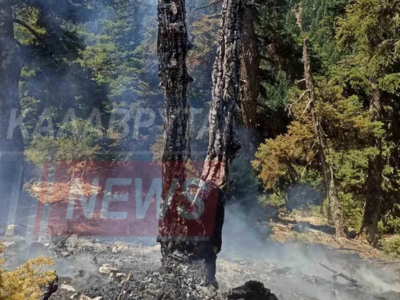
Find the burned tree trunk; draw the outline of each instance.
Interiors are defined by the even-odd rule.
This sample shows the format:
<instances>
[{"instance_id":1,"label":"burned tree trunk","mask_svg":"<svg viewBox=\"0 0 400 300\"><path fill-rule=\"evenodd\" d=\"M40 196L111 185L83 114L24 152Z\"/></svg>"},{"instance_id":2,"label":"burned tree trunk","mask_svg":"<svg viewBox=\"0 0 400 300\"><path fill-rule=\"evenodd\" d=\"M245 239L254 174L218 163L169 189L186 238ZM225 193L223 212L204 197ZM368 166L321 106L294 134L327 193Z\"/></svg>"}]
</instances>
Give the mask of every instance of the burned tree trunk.
<instances>
[{"instance_id":1,"label":"burned tree trunk","mask_svg":"<svg viewBox=\"0 0 400 300\"><path fill-rule=\"evenodd\" d=\"M10 127L10 120L13 112L20 115L21 111L18 88L21 66L18 57L18 52L17 43L14 37L14 29L13 24L11 0L0 0L0 195L0 212L5 213L8 211L7 206L9 202L14 184L15 177L16 163L22 159L23 143L22 134L20 128L16 128ZM0 226L3 222L7 222L7 217L0 215Z\"/></svg>"},{"instance_id":2,"label":"burned tree trunk","mask_svg":"<svg viewBox=\"0 0 400 300\"><path fill-rule=\"evenodd\" d=\"M376 156L369 159L368 166L368 171L366 179L366 202L364 211L362 227L360 233L362 236L367 238L370 243L374 243L377 230L378 223L381 216L383 196L382 184L383 182L383 171L384 167L382 143L381 139L378 138L375 142L377 149L378 147L379 152ZM374 87L370 102L370 109L373 113L373 117L375 121L381 120L382 111L381 98L381 93L376 86L376 83L372 82L373 87Z\"/></svg>"},{"instance_id":3,"label":"burned tree trunk","mask_svg":"<svg viewBox=\"0 0 400 300\"><path fill-rule=\"evenodd\" d=\"M161 85L164 90L165 136L165 146L162 161L162 172L163 188L162 197L163 201L161 211L163 212L174 207L169 207L168 198L168 193L176 177L179 181L180 185L185 177L185 169L186 163L190 155L190 109L187 97L187 89L189 80L189 76L187 72L186 59L189 46L187 29L186 24L186 13L185 0L158 0L158 43L159 75L161 79ZM166 218L160 222L159 229L159 239L163 255L166 256L178 249L185 253L185 247L182 248L175 245L174 236L176 236L176 230L184 237L186 229L183 220L174 218Z\"/></svg>"},{"instance_id":4,"label":"burned tree trunk","mask_svg":"<svg viewBox=\"0 0 400 300\"><path fill-rule=\"evenodd\" d=\"M218 49L212 77L213 81L212 104L209 118L210 122L208 151L202 174L203 187L198 189L197 197L204 191L203 186L207 187L206 191L202 197L206 207L216 207L211 219L201 220L196 220L199 227L204 228L211 224L211 231L203 236L189 236L190 219L186 220L184 214L177 214L174 218L174 212L178 210L179 196L186 176L185 166L190 153L189 122L189 106L186 96L187 87L189 80L185 61L188 48L187 32L185 22L185 6L184 1L174 1L160 0L158 10L159 26L158 49L160 64L160 75L165 96L165 111L166 117L165 124L166 142L163 158L163 200L159 230L159 237L165 264L173 265L174 257L178 254L204 266L204 275L209 284L216 285L215 274L216 255L220 252L222 243L222 228L224 220L224 198L228 183L229 171L229 165L238 149L238 144L234 135L234 122L235 108L240 97L241 49L241 36L243 21L244 5L242 0L223 0L221 28L218 35ZM171 186L179 195L170 195ZM169 216L165 215L167 211L172 212ZM215 205L207 205L214 202Z\"/></svg>"},{"instance_id":5,"label":"burned tree trunk","mask_svg":"<svg viewBox=\"0 0 400 300\"><path fill-rule=\"evenodd\" d=\"M260 69L261 57L255 31L255 26L256 12L254 6L252 6L245 9L244 22L243 21L242 50L242 82L240 107L241 115L241 120L246 129L255 129L257 122L257 104L260 92L260 83L261 79L260 74Z\"/></svg>"},{"instance_id":6,"label":"burned tree trunk","mask_svg":"<svg viewBox=\"0 0 400 300\"><path fill-rule=\"evenodd\" d=\"M333 169L327 160L327 154L329 153L329 149L327 143L319 118L315 112L315 89L312 72L311 65L309 58L308 47L308 43L307 39L304 39L303 44L303 58L305 73L305 78L306 86L309 95L308 112L311 116L312 123L313 125L318 147L318 151L325 185L329 202L331 219L334 223L337 237L341 237L344 233L340 209L340 204L334 176Z\"/></svg>"},{"instance_id":7,"label":"burned tree trunk","mask_svg":"<svg viewBox=\"0 0 400 300\"><path fill-rule=\"evenodd\" d=\"M209 144L206 159L203 170L202 179L209 188L209 190L217 190L218 194L216 214L213 233L210 240L206 244L207 259L211 267L212 275L215 276L215 267L216 255L220 252L222 245L222 230L224 219L225 194L229 183L229 172L230 164L239 148L240 147L235 135L234 128L234 122L235 108L238 103L240 95L241 62L240 57L242 47L241 42L241 36L243 24L243 19L245 6L243 0L224 0L223 5L221 27L218 36L218 46L216 59L213 70L212 78L213 82L212 99L212 103L209 118Z\"/></svg>"}]
</instances>

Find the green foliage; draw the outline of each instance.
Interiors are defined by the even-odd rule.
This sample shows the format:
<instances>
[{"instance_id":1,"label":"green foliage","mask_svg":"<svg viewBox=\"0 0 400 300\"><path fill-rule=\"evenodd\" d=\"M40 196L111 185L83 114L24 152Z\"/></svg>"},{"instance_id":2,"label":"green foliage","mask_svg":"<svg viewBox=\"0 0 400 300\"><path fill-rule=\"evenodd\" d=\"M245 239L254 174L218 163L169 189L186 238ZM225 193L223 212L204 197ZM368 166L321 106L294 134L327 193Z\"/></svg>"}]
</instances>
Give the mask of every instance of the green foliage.
<instances>
[{"instance_id":1,"label":"green foliage","mask_svg":"<svg viewBox=\"0 0 400 300\"><path fill-rule=\"evenodd\" d=\"M285 206L286 201L285 197L282 192L278 191L271 194L264 194L260 196L259 200L260 204L261 204L265 206L269 206L277 208L281 208Z\"/></svg>"},{"instance_id":2,"label":"green foliage","mask_svg":"<svg viewBox=\"0 0 400 300\"><path fill-rule=\"evenodd\" d=\"M46 162L55 161L69 161L92 160L99 154L100 146L103 135L103 131L99 128L87 123L87 121L79 119L75 119L66 123L60 127L59 137L55 138L51 136L36 135L33 139L29 147L25 152L26 158L33 163L38 166Z\"/></svg>"},{"instance_id":3,"label":"green foliage","mask_svg":"<svg viewBox=\"0 0 400 300\"><path fill-rule=\"evenodd\" d=\"M260 67L261 92L258 102L256 135L263 141L259 146L251 168L249 162L254 158L243 153L233 163L231 171L230 198L234 201L259 201L264 205L277 207L303 205L302 210L327 214L327 204L316 138L310 116L306 111L309 100L307 93L300 99L305 90L304 83L298 82L304 75L302 56L302 38L308 37L310 44L310 56L316 87L315 110L330 150L326 157L332 167L339 192L342 215L346 226L356 230L360 229L366 195L366 181L370 160L381 153L377 143L381 146L384 166L383 181L384 198L379 229L382 234L400 233L400 147L400 6L398 0L278 0L255 0L259 5L254 22L262 61ZM115 107L125 108L134 113L138 107L150 107L158 111L162 106L162 90L158 87L157 32L154 3L142 0L78 1L13 1L13 15L28 25L35 33L20 24L15 24L15 34L21 55L22 70L19 85L19 90L26 128L32 134L44 108L50 108L57 136L36 135L26 141L25 158L36 165L55 160L69 160L117 159L109 153L113 150L133 152L137 150L152 150L154 160L160 160L163 151L162 128L158 127L143 140L130 142L120 136L118 129L112 130L106 124ZM220 5L197 11L193 7L204 5L210 1L187 0L188 16L188 30L195 47L188 55L188 69L195 82L190 84L189 98L192 107L205 109L200 119L206 119L212 82L211 73L215 57L217 33L221 22L218 18L206 16L219 13ZM204 151L207 141L207 133L197 140L198 123L193 125L192 153ZM89 124L85 121L90 115L93 108L101 109L102 127ZM377 108L371 105L371 97L379 91L383 112L377 116ZM76 108L78 118L63 124L63 117L69 108ZM389 252L396 252L392 243L385 246Z\"/></svg>"},{"instance_id":4,"label":"green foliage","mask_svg":"<svg viewBox=\"0 0 400 300\"><path fill-rule=\"evenodd\" d=\"M366 181L370 160L378 155L383 155L384 164L383 179L384 201L380 228L382 233L397 233L400 214L397 209L400 183L398 169L400 160L398 154L400 137L398 127L399 109L400 69L399 44L400 36L400 10L398 0L358 0L350 2L346 0L329 1L323 0L304 0L287 3L289 7L286 11L286 22L283 27L272 22L275 30L279 28L281 36L290 36L293 49L298 48L306 35L310 42L311 63L316 87L315 113L321 124L328 148L327 160L332 167L339 192L342 216L347 227L356 230L360 229L365 205ZM264 197L260 200L265 204L276 204L274 200L277 195L284 195L296 184L306 183L314 187L321 185L323 177L320 169L319 156L311 120L305 109L309 100L307 93L300 97L304 91L304 84L295 83L303 77L303 71L291 73L281 61L279 65L279 71L275 72L270 63L265 64L265 68L273 79L263 83L267 91L261 111L265 114L270 113L264 108L285 107L291 118L286 121L285 130L273 135L260 145L253 164L266 190L273 193L274 197ZM381 109L371 105L372 96L380 94ZM276 124L285 121L285 117L270 114ZM297 53L293 60L301 63L301 53ZM381 141L382 154L376 141ZM282 198L279 201L287 200L291 197ZM299 197L302 191L297 191Z\"/></svg>"},{"instance_id":5,"label":"green foliage","mask_svg":"<svg viewBox=\"0 0 400 300\"><path fill-rule=\"evenodd\" d=\"M55 279L55 273L51 271L42 271L43 268L54 265L54 262L50 259L44 257L40 257L36 259L32 259L18 267L15 271L10 271L1 267L4 263L4 260L0 259L0 296L0 300L36 300L41 298L42 294L42 289L48 285L48 283ZM0 255L4 249L3 248L0 242Z\"/></svg>"},{"instance_id":6,"label":"green foliage","mask_svg":"<svg viewBox=\"0 0 400 300\"><path fill-rule=\"evenodd\" d=\"M250 161L250 157L243 150L239 156L234 160L231 166L231 171L230 178L231 182L227 198L232 202L256 202L259 191L259 182L254 171L251 166Z\"/></svg>"},{"instance_id":7,"label":"green foliage","mask_svg":"<svg viewBox=\"0 0 400 300\"><path fill-rule=\"evenodd\" d=\"M400 236L396 235L386 239L382 239L380 242L380 245L383 251L388 254L394 257L399 258L400 258Z\"/></svg>"}]
</instances>

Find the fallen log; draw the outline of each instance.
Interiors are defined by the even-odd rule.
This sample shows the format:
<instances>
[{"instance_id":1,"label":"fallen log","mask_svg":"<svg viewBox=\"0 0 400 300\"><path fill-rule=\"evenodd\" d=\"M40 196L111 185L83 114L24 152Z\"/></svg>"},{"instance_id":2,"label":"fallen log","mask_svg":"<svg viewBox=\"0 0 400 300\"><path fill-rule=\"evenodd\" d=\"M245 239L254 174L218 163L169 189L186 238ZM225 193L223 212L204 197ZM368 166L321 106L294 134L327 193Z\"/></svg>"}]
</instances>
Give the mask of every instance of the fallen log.
<instances>
[{"instance_id":1,"label":"fallen log","mask_svg":"<svg viewBox=\"0 0 400 300\"><path fill-rule=\"evenodd\" d=\"M357 280L354 279L345 274L332 269L321 263L320 264L320 265L334 274L332 277L335 281L338 277L341 277L353 284L355 286L360 287Z\"/></svg>"}]
</instances>

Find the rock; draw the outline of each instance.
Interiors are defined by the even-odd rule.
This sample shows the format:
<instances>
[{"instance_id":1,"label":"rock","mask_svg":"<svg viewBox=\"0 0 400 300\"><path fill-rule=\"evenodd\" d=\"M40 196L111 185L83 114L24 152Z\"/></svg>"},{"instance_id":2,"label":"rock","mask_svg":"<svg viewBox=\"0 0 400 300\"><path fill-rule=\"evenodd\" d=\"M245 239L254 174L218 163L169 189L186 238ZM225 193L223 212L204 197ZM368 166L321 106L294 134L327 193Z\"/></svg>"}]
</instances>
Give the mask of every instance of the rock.
<instances>
[{"instance_id":1,"label":"rock","mask_svg":"<svg viewBox=\"0 0 400 300\"><path fill-rule=\"evenodd\" d=\"M73 300L74 299L78 299L79 295L79 293L76 293L74 294L69 298Z\"/></svg>"},{"instance_id":2,"label":"rock","mask_svg":"<svg viewBox=\"0 0 400 300\"><path fill-rule=\"evenodd\" d=\"M111 273L110 276L110 278L118 280L124 279L125 276L126 278L126 274L122 273Z\"/></svg>"},{"instance_id":3,"label":"rock","mask_svg":"<svg viewBox=\"0 0 400 300\"><path fill-rule=\"evenodd\" d=\"M128 246L125 245L120 243L117 243L116 245L112 247L112 250L111 250L113 254L115 254L125 252L129 249Z\"/></svg>"},{"instance_id":4,"label":"rock","mask_svg":"<svg viewBox=\"0 0 400 300\"><path fill-rule=\"evenodd\" d=\"M83 295L81 295L79 299L80 300L102 300L102 296L101 298L100 296L95 298L91 298L87 296Z\"/></svg>"},{"instance_id":5,"label":"rock","mask_svg":"<svg viewBox=\"0 0 400 300\"><path fill-rule=\"evenodd\" d=\"M17 243L15 242L3 242L2 244L6 250L16 249L15 248L17 247Z\"/></svg>"},{"instance_id":6,"label":"rock","mask_svg":"<svg viewBox=\"0 0 400 300\"><path fill-rule=\"evenodd\" d=\"M161 245L159 244L155 246L154 245L154 250L160 251L161 249Z\"/></svg>"},{"instance_id":7,"label":"rock","mask_svg":"<svg viewBox=\"0 0 400 300\"><path fill-rule=\"evenodd\" d=\"M236 299L251 300L255 299L264 300L278 300L276 296L272 294L270 290L265 288L263 284L259 282L255 281L251 281L247 282L242 286L233 289L229 292L224 294L227 300L228 299Z\"/></svg>"},{"instance_id":8,"label":"rock","mask_svg":"<svg viewBox=\"0 0 400 300\"><path fill-rule=\"evenodd\" d=\"M97 252L101 252L105 249L104 248L101 244L97 243L94 243L92 246L93 251Z\"/></svg>"},{"instance_id":9,"label":"rock","mask_svg":"<svg viewBox=\"0 0 400 300\"><path fill-rule=\"evenodd\" d=\"M66 240L65 244L67 248L76 249L80 249L84 250L89 249L93 247L93 243L89 240L81 238L78 238L78 237L74 235L72 236Z\"/></svg>"},{"instance_id":10,"label":"rock","mask_svg":"<svg viewBox=\"0 0 400 300\"><path fill-rule=\"evenodd\" d=\"M103 266L99 268L99 273L104 274L116 273L119 270L117 269L110 264L104 264Z\"/></svg>"},{"instance_id":11,"label":"rock","mask_svg":"<svg viewBox=\"0 0 400 300\"><path fill-rule=\"evenodd\" d=\"M65 258L70 256L72 254L68 253L70 252L65 251L61 252L61 256Z\"/></svg>"},{"instance_id":12,"label":"rock","mask_svg":"<svg viewBox=\"0 0 400 300\"><path fill-rule=\"evenodd\" d=\"M117 279L122 279L127 276L125 275L127 274L121 273L116 273L114 272L110 274L110 278Z\"/></svg>"},{"instance_id":13,"label":"rock","mask_svg":"<svg viewBox=\"0 0 400 300\"><path fill-rule=\"evenodd\" d=\"M16 228L16 225L15 224L11 224L9 225L8 226L6 230L5 235L5 236L9 237L14 235L14 232Z\"/></svg>"},{"instance_id":14,"label":"rock","mask_svg":"<svg viewBox=\"0 0 400 300\"><path fill-rule=\"evenodd\" d=\"M63 284L61 285L61 289L65 290L69 292L76 292L75 288L69 285Z\"/></svg>"}]
</instances>

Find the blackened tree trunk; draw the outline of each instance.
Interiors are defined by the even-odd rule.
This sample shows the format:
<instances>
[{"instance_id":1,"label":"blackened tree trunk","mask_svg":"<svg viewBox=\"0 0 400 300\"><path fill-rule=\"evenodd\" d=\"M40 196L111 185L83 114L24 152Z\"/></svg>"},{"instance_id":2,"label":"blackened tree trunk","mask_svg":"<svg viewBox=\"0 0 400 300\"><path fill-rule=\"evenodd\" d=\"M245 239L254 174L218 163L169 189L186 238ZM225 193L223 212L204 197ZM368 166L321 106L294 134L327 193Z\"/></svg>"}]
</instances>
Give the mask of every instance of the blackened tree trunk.
<instances>
[{"instance_id":1,"label":"blackened tree trunk","mask_svg":"<svg viewBox=\"0 0 400 300\"><path fill-rule=\"evenodd\" d=\"M240 146L235 134L235 108L238 104L240 97L241 63L241 58L242 43L241 38L245 5L243 0L223 0L221 27L218 36L218 46L216 59L213 70L212 79L213 83L212 98L212 103L209 118L209 143L207 155L203 170L202 179L211 190L218 190L217 208L212 237L207 243L205 249L208 256L207 260L215 277L215 263L217 254L221 251L222 243L222 229L224 221L225 196L229 183L229 172L231 163Z\"/></svg>"},{"instance_id":2,"label":"blackened tree trunk","mask_svg":"<svg viewBox=\"0 0 400 300\"><path fill-rule=\"evenodd\" d=\"M161 211L164 212L175 207L169 207L168 193L175 179L179 180L178 184L182 184L182 182L185 178L185 169L186 163L190 155L190 109L187 97L187 92L189 77L187 72L186 59L189 46L188 41L188 36L186 24L186 13L185 0L158 0L158 43L159 75L161 79L161 85L164 91L165 135L165 146L162 161L162 172L163 188L162 197L163 201ZM184 239L187 229L183 220L169 217L161 221L159 227L159 239L163 255L165 256L177 250L185 252L186 250L182 243L175 240L177 233Z\"/></svg>"},{"instance_id":3,"label":"blackened tree trunk","mask_svg":"<svg viewBox=\"0 0 400 300\"><path fill-rule=\"evenodd\" d=\"M238 149L238 145L234 133L234 124L235 108L238 104L240 95L241 62L240 58L241 50L241 35L243 22L244 8L243 0L223 0L221 28L218 35L218 48L212 76L213 83L212 102L209 119L210 123L208 151L202 174L202 179L207 187L204 199L205 204L216 200L216 211L214 219L207 219L206 222L213 222L213 230L206 239L188 236L188 224L184 218L179 216L175 218L165 217L164 212L168 210L176 210L176 203L179 196L173 196L169 194L171 187L175 184L174 190L178 192L186 176L185 165L190 155L189 120L189 105L186 97L187 87L189 80L185 61L188 48L187 32L185 22L185 5L183 0L177 1L159 0L158 12L159 24L158 49L160 65L160 75L165 96L165 111L166 117L165 124L166 142L163 158L163 189L162 220L159 227L159 238L165 263L177 252L186 256L192 260L204 262L206 279L212 284L216 284L215 275L216 271L215 266L217 253L221 251L222 239L222 228L224 220L224 213L225 193L228 185L229 165Z\"/></svg>"},{"instance_id":4,"label":"blackened tree trunk","mask_svg":"<svg viewBox=\"0 0 400 300\"><path fill-rule=\"evenodd\" d=\"M254 130L257 124L257 104L260 92L260 81L261 83L260 71L261 57L255 31L255 22L257 13L254 6L250 6L245 9L244 22L243 20L242 51L242 82L240 106L241 114L241 121L245 128Z\"/></svg>"},{"instance_id":5,"label":"blackened tree trunk","mask_svg":"<svg viewBox=\"0 0 400 300\"><path fill-rule=\"evenodd\" d=\"M23 148L23 141L21 132L19 128L15 128L14 132L9 132L10 119L14 109L17 114L21 113L18 89L19 78L21 69L21 65L18 56L18 49L16 40L14 38L14 32L12 12L11 0L0 0L0 210L2 213L0 217L0 225L7 222L7 209L11 195L17 162L21 160ZM3 214L5 212L5 219Z\"/></svg>"},{"instance_id":6,"label":"blackened tree trunk","mask_svg":"<svg viewBox=\"0 0 400 300\"><path fill-rule=\"evenodd\" d=\"M311 116L312 122L316 136L321 167L330 207L330 216L334 224L336 231L336 237L342 237L344 233L340 209L340 205L338 193L335 181L333 169L327 160L327 155L329 152L329 148L324 134L321 125L319 117L315 114L315 88L309 55L308 50L308 43L307 39L304 39L303 44L303 60L305 72L305 81L309 96L308 111Z\"/></svg>"},{"instance_id":7,"label":"blackened tree trunk","mask_svg":"<svg viewBox=\"0 0 400 300\"><path fill-rule=\"evenodd\" d=\"M370 243L374 244L377 231L377 227L381 216L383 196L383 191L382 187L383 181L383 175L384 163L382 149L382 141L378 138L375 142L376 146L379 151L377 155L369 159L368 170L366 181L366 202L364 210L363 220L361 232L360 231L362 237L366 237ZM376 121L382 120L382 116L381 93L377 87L375 82L372 80L373 91L371 96L370 105L370 109L373 113L373 119Z\"/></svg>"}]
</instances>

